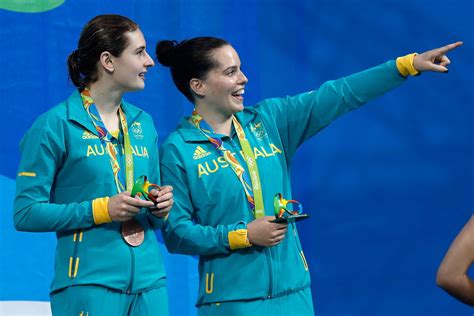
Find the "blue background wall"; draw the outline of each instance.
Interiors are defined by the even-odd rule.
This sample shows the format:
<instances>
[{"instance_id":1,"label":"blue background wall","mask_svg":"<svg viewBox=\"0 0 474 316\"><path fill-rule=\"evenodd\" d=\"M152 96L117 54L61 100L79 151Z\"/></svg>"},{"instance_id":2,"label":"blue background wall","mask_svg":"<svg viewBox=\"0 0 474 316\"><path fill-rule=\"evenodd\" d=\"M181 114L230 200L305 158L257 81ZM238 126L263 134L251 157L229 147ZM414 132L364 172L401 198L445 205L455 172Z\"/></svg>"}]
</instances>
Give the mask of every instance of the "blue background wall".
<instances>
[{"instance_id":1,"label":"blue background wall","mask_svg":"<svg viewBox=\"0 0 474 316\"><path fill-rule=\"evenodd\" d=\"M0 300L47 300L53 265L54 233L36 234L15 232L12 226L12 207L16 170L19 159L18 142L37 116L68 96L74 88L67 80L66 57L76 46L81 28L93 16L104 13L116 13L128 16L138 22L147 39L150 53L159 39L182 39L205 34L227 38L239 52L249 83L246 89L246 104L251 105L264 98L294 94L316 88L326 80L341 77L414 51L420 52L462 39L466 44L450 55L452 62L449 74L426 74L410 79L400 88L341 118L301 147L293 166L294 197L301 201L312 216L310 220L298 224L311 271L316 312L321 315L467 315L472 311L435 286L436 269L453 238L472 214L473 204L473 55L474 4L472 0L447 1L443 0L317 0L163 1L67 0L55 9L40 13L12 12L13 0L0 0L0 63L1 75L0 94L2 138L0 149ZM147 87L144 91L130 94L125 98L152 113L162 141L174 127L181 116L190 113L191 107L173 86L167 69L157 66L147 76ZM196 259L191 257L166 255L172 315L191 315L196 294Z\"/></svg>"}]
</instances>

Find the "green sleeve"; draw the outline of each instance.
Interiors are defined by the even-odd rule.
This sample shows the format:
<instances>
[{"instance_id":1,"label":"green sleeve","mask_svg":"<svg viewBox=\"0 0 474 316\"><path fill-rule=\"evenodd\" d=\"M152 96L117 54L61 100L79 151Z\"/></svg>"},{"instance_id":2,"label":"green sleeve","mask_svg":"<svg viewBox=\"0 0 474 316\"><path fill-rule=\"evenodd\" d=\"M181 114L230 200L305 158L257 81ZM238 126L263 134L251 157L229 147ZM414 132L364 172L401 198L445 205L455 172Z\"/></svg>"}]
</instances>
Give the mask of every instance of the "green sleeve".
<instances>
[{"instance_id":1,"label":"green sleeve","mask_svg":"<svg viewBox=\"0 0 474 316\"><path fill-rule=\"evenodd\" d=\"M90 227L94 225L92 213L92 200L79 203L61 204L50 203L52 185L57 171L66 157L64 146L64 141L61 136L61 131L57 129L53 133L53 129L42 128L38 120L25 136L20 144L20 149L22 153L22 158L20 162L16 182L16 194L14 204L14 223L17 230L39 232L71 230Z\"/></svg>"},{"instance_id":2,"label":"green sleeve","mask_svg":"<svg viewBox=\"0 0 474 316\"><path fill-rule=\"evenodd\" d=\"M390 61L376 67L342 78L325 82L319 89L291 97L270 99L264 101L258 104L255 109L268 124L276 124L280 136L288 159L291 158L302 143L322 129L342 114L357 108L368 101L389 91L401 85L406 79L399 72L394 61Z\"/></svg>"}]
</instances>

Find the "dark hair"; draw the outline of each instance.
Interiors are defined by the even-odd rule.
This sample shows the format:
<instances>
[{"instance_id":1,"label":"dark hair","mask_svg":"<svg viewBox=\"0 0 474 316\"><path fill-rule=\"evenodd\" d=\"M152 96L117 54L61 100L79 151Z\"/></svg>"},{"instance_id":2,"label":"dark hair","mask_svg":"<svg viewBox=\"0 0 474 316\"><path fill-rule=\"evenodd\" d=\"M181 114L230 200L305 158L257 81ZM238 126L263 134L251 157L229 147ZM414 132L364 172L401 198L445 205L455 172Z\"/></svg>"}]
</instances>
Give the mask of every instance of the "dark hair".
<instances>
[{"instance_id":1,"label":"dark hair","mask_svg":"<svg viewBox=\"0 0 474 316\"><path fill-rule=\"evenodd\" d=\"M138 29L138 25L128 18L118 15L100 15L95 17L86 24L82 30L78 44L78 48L70 54L67 61L70 79L76 87L83 88L86 84L94 82L98 80L98 75L96 66L102 52L107 51L111 53L114 57L119 57L128 45L128 39L125 33L134 31Z\"/></svg>"},{"instance_id":2,"label":"dark hair","mask_svg":"<svg viewBox=\"0 0 474 316\"><path fill-rule=\"evenodd\" d=\"M156 55L158 60L162 65L170 68L173 80L176 86L186 97L191 102L195 101L189 84L190 80L194 78L200 79L204 79L210 70L217 66L215 61L211 56L214 50L226 45L230 45L226 40L214 37L198 37L186 40L181 42L166 40L159 41L156 47Z\"/></svg>"}]
</instances>

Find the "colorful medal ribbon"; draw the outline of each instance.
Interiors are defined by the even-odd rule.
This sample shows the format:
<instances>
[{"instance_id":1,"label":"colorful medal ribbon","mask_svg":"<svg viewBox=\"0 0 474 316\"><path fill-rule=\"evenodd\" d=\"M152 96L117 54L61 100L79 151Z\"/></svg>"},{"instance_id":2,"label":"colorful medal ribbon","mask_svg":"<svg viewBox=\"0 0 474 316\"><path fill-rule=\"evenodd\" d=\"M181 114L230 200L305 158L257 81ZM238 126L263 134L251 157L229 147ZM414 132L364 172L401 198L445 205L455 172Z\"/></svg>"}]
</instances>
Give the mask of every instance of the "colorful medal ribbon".
<instances>
[{"instance_id":1,"label":"colorful medal ribbon","mask_svg":"<svg viewBox=\"0 0 474 316\"><path fill-rule=\"evenodd\" d=\"M264 216L264 207L261 187L257 163L249 142L246 138L245 132L237 119L233 115L233 125L237 133L241 147L242 147L244 159L249 170L251 183L249 181L248 176L245 170L234 156L233 156L231 151L224 147L223 141L218 137L210 136L214 133L212 128L194 109L191 119L192 124L197 128L205 135L220 154L229 164L241 183L245 192L250 209L254 212L254 217L259 218Z\"/></svg>"},{"instance_id":2,"label":"colorful medal ribbon","mask_svg":"<svg viewBox=\"0 0 474 316\"><path fill-rule=\"evenodd\" d=\"M120 105L118 112L124 139L125 155L125 169L126 189L124 185L123 176L117 157L117 153L112 143L113 136L108 132L100 116L91 96L89 91L86 87L81 93L81 96L83 103L85 109L89 115L99 135L99 138L102 144L106 146L106 150L110 158L110 162L112 169L118 193L120 193L126 190L131 191L133 187L134 175L132 150L131 147L126 118Z\"/></svg>"}]
</instances>

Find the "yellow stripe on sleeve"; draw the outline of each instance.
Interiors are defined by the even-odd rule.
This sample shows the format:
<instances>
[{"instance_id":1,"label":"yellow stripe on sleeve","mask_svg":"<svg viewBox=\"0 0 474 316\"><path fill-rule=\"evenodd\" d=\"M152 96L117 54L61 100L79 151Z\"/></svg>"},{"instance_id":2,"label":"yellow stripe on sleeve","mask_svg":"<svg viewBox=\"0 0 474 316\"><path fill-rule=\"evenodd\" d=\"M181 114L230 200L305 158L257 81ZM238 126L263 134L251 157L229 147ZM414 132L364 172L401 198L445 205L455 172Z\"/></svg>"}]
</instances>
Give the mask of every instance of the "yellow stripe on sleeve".
<instances>
[{"instance_id":1,"label":"yellow stripe on sleeve","mask_svg":"<svg viewBox=\"0 0 474 316\"><path fill-rule=\"evenodd\" d=\"M410 75L412 76L416 75L420 74L419 73L414 66L414 58L417 54L418 53L413 53L405 56L399 57L396 60L396 65L400 74L406 77Z\"/></svg>"},{"instance_id":2,"label":"yellow stripe on sleeve","mask_svg":"<svg viewBox=\"0 0 474 316\"><path fill-rule=\"evenodd\" d=\"M238 230L230 231L228 234L229 245L231 250L239 249L244 248L251 247L252 245L249 241L247 235L248 232L247 229L236 229Z\"/></svg>"},{"instance_id":3,"label":"yellow stripe on sleeve","mask_svg":"<svg viewBox=\"0 0 474 316\"><path fill-rule=\"evenodd\" d=\"M18 176L23 176L32 177L36 177L36 173L34 172L22 172L18 173Z\"/></svg>"},{"instance_id":4,"label":"yellow stripe on sleeve","mask_svg":"<svg viewBox=\"0 0 474 316\"><path fill-rule=\"evenodd\" d=\"M109 197L104 197L102 198L98 198L93 200L92 203L92 211L95 225L112 222L112 220L109 214L108 209L108 205Z\"/></svg>"}]
</instances>

